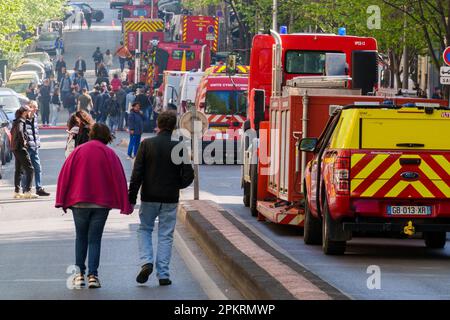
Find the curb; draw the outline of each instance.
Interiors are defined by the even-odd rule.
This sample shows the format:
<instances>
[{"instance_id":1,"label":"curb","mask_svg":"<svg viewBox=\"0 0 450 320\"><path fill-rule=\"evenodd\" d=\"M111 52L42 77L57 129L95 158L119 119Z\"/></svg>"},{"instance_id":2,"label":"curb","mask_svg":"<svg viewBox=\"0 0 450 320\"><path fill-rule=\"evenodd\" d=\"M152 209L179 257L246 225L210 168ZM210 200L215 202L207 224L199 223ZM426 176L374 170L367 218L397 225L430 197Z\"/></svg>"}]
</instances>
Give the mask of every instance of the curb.
<instances>
[{"instance_id":1,"label":"curb","mask_svg":"<svg viewBox=\"0 0 450 320\"><path fill-rule=\"evenodd\" d=\"M265 241L225 210L210 201L182 201L178 211L178 216L192 234L200 246L221 272L241 294L244 298L252 300L346 300L349 298L332 286L316 276L293 260L269 245ZM242 248L238 248L234 239L238 233L245 236L245 241L249 241L258 246L258 250L276 260L276 266L270 270L266 270L254 255L246 254ZM224 227L216 227L211 220L212 215L225 221ZM288 268L296 275L287 280L282 273L283 268ZM279 274L274 276L274 268Z\"/></svg>"}]
</instances>

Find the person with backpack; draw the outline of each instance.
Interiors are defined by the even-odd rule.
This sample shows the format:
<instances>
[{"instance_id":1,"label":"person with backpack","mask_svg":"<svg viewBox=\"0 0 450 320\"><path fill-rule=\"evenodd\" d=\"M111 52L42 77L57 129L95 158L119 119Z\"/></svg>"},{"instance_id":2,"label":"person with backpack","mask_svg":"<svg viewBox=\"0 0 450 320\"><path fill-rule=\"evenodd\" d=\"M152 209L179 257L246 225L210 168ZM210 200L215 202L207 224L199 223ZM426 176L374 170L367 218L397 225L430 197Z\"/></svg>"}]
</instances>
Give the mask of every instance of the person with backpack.
<instances>
[{"instance_id":1,"label":"person with backpack","mask_svg":"<svg viewBox=\"0 0 450 320\"><path fill-rule=\"evenodd\" d=\"M30 108L27 106L23 106L16 110L15 117L11 130L11 151L13 152L15 159L15 165L14 184L15 186L14 199L33 199L38 198L38 195L31 193L31 187L33 180L34 170L28 150L28 139L26 127L26 121L30 113ZM22 189L24 193L21 193L22 172L25 172L25 183Z\"/></svg>"},{"instance_id":2,"label":"person with backpack","mask_svg":"<svg viewBox=\"0 0 450 320\"><path fill-rule=\"evenodd\" d=\"M107 112L108 120L109 127L113 135L114 135L119 123L120 113L121 111L118 99L114 91L110 91L110 98L108 102Z\"/></svg>"},{"instance_id":3,"label":"person with backpack","mask_svg":"<svg viewBox=\"0 0 450 320\"><path fill-rule=\"evenodd\" d=\"M176 113L169 111L161 113L158 119L159 132L156 137L146 139L141 143L135 160L129 187L129 203L135 206L140 189L141 201L139 216L141 222L138 231L139 252L141 269L135 280L141 284L147 282L155 264L160 286L171 285L169 265L170 263L180 190L189 186L194 181L194 172L190 162L176 163L172 154L179 142L172 140L172 135L177 123ZM154 256L153 243L153 233L156 218L158 218L158 243L157 254Z\"/></svg>"},{"instance_id":4,"label":"person with backpack","mask_svg":"<svg viewBox=\"0 0 450 320\"><path fill-rule=\"evenodd\" d=\"M103 59L103 54L100 49L100 47L97 47L95 51L92 56L94 61L95 67L95 76L98 77L98 68L100 64L101 62L102 64L104 57Z\"/></svg>"},{"instance_id":5,"label":"person with backpack","mask_svg":"<svg viewBox=\"0 0 450 320\"><path fill-rule=\"evenodd\" d=\"M61 99L65 108L67 108L65 105L65 100L66 98L70 93L72 89L72 81L68 72L66 72L63 76L60 81L60 87Z\"/></svg>"},{"instance_id":6,"label":"person with backpack","mask_svg":"<svg viewBox=\"0 0 450 320\"><path fill-rule=\"evenodd\" d=\"M71 89L73 90L66 94L63 101L63 106L68 110L69 114L74 114L72 113L76 112L77 104L77 94L76 89Z\"/></svg>"}]
</instances>

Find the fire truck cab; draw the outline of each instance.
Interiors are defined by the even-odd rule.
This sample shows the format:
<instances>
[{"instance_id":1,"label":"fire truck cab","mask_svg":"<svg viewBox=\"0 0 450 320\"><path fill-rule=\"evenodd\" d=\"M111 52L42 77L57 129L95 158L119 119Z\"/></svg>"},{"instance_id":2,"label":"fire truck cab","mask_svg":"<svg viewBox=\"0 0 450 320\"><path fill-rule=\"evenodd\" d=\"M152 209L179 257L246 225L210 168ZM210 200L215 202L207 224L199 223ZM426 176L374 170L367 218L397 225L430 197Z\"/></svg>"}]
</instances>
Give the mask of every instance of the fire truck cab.
<instances>
[{"instance_id":1,"label":"fire truck cab","mask_svg":"<svg viewBox=\"0 0 450 320\"><path fill-rule=\"evenodd\" d=\"M200 81L197 91L195 102L196 109L207 116L209 123L209 128L203 137L203 149L213 142L220 143L224 151L224 158L226 163L234 163L237 159L238 142L242 139L242 126L246 119L247 103L248 77L248 66L237 66L239 72L234 76L226 75L226 66L209 67ZM232 148L226 145L227 141L232 144ZM221 164L219 157L216 163Z\"/></svg>"},{"instance_id":2,"label":"fire truck cab","mask_svg":"<svg viewBox=\"0 0 450 320\"><path fill-rule=\"evenodd\" d=\"M438 105L408 103L403 99L395 101L386 101L379 103L360 103L338 108L330 118L320 138L306 138L301 140L299 147L301 151L313 153L313 158L306 167L304 183L305 189L305 210L304 239L306 244L322 244L324 254L344 254L346 247L346 241L350 240L353 231L365 231L404 234L411 236L417 232L423 232L426 246L432 248L443 248L446 243L446 232L450 230L450 140L442 139L450 130L450 108Z\"/></svg>"}]
</instances>

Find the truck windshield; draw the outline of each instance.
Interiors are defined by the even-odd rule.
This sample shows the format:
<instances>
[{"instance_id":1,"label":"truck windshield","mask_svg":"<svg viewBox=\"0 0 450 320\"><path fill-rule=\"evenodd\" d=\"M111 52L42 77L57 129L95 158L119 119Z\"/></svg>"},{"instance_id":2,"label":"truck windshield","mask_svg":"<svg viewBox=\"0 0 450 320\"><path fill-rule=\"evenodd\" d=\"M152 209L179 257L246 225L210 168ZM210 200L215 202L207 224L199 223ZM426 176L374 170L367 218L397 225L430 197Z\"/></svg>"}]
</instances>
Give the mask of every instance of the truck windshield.
<instances>
[{"instance_id":1,"label":"truck windshield","mask_svg":"<svg viewBox=\"0 0 450 320\"><path fill-rule=\"evenodd\" d=\"M175 60L182 60L183 56L183 50L174 50L172 53L172 58ZM186 60L195 60L195 53L194 51L186 50Z\"/></svg>"},{"instance_id":2,"label":"truck windshield","mask_svg":"<svg viewBox=\"0 0 450 320\"><path fill-rule=\"evenodd\" d=\"M308 74L323 75L325 71L326 52L310 51L288 51L286 54L286 59L285 64L287 73L296 74Z\"/></svg>"},{"instance_id":3,"label":"truck windshield","mask_svg":"<svg viewBox=\"0 0 450 320\"><path fill-rule=\"evenodd\" d=\"M247 107L247 100L245 95L245 91L208 91L205 98L206 106L205 113L208 114L236 115L246 115Z\"/></svg>"}]
</instances>

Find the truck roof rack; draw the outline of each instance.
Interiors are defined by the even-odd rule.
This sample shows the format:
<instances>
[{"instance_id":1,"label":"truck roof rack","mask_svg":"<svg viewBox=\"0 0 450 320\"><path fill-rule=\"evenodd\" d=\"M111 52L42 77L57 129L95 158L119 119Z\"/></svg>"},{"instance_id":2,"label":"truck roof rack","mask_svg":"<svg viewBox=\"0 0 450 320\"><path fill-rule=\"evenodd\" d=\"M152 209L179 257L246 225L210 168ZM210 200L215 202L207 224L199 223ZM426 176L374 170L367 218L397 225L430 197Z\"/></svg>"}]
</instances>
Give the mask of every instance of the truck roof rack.
<instances>
[{"instance_id":1,"label":"truck roof rack","mask_svg":"<svg viewBox=\"0 0 450 320\"><path fill-rule=\"evenodd\" d=\"M450 107L442 106L438 104L432 103L426 104L428 103L421 103L421 102L402 105L398 105L394 104L392 100L386 100L380 103L378 102L356 102L353 104L342 107L343 110L352 109L394 109L396 110L404 108L416 108L420 110L450 110Z\"/></svg>"},{"instance_id":2,"label":"truck roof rack","mask_svg":"<svg viewBox=\"0 0 450 320\"><path fill-rule=\"evenodd\" d=\"M348 82L352 80L352 78L348 76L308 76L306 77L296 77L291 80L287 80L287 86L303 88L348 88Z\"/></svg>"}]
</instances>

